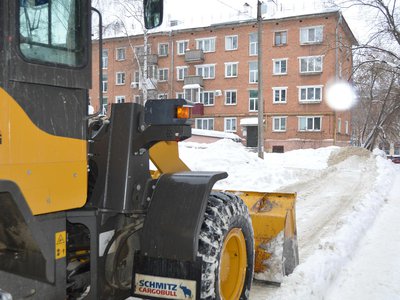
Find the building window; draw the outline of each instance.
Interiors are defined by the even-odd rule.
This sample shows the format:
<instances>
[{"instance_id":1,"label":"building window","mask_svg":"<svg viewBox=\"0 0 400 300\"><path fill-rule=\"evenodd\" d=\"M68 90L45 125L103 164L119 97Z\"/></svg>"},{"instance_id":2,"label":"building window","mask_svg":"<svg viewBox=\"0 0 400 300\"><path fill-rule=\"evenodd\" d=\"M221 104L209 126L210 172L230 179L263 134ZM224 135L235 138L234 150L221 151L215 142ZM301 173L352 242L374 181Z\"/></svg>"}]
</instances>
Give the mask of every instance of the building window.
<instances>
[{"instance_id":1,"label":"building window","mask_svg":"<svg viewBox=\"0 0 400 300\"><path fill-rule=\"evenodd\" d=\"M234 36L225 36L225 50L237 50L238 48L238 36L236 35L232 35Z\"/></svg>"},{"instance_id":2,"label":"building window","mask_svg":"<svg viewBox=\"0 0 400 300\"><path fill-rule=\"evenodd\" d=\"M215 66L214 64L212 65L200 65L196 66L196 75L198 76L202 76L204 80L205 79L214 79L215 77Z\"/></svg>"},{"instance_id":3,"label":"building window","mask_svg":"<svg viewBox=\"0 0 400 300\"><path fill-rule=\"evenodd\" d=\"M299 89L299 102L305 102L309 103L316 102L318 103L322 101L322 86L300 86Z\"/></svg>"},{"instance_id":4,"label":"building window","mask_svg":"<svg viewBox=\"0 0 400 300\"><path fill-rule=\"evenodd\" d=\"M225 93L225 105L236 105L237 103L237 90L226 90Z\"/></svg>"},{"instance_id":5,"label":"building window","mask_svg":"<svg viewBox=\"0 0 400 300\"><path fill-rule=\"evenodd\" d=\"M282 75L287 74L287 58L283 58L285 59L273 59L273 74L276 75Z\"/></svg>"},{"instance_id":6,"label":"building window","mask_svg":"<svg viewBox=\"0 0 400 300\"><path fill-rule=\"evenodd\" d=\"M160 99L167 99L168 97L169 96L165 93L160 93L162 94L158 94L157 98Z\"/></svg>"},{"instance_id":7,"label":"building window","mask_svg":"<svg viewBox=\"0 0 400 300\"><path fill-rule=\"evenodd\" d=\"M137 103L141 103L141 96L139 95L135 95L134 98L134 102Z\"/></svg>"},{"instance_id":8,"label":"building window","mask_svg":"<svg viewBox=\"0 0 400 300\"><path fill-rule=\"evenodd\" d=\"M249 54L250 56L254 56L258 54L258 39L257 32L254 32L249 34Z\"/></svg>"},{"instance_id":9,"label":"building window","mask_svg":"<svg viewBox=\"0 0 400 300\"><path fill-rule=\"evenodd\" d=\"M323 41L323 27L321 26L313 26L315 27L310 27L300 28L300 42L301 44L320 43Z\"/></svg>"},{"instance_id":10,"label":"building window","mask_svg":"<svg viewBox=\"0 0 400 300\"><path fill-rule=\"evenodd\" d=\"M252 112L258 111L258 91L256 90L250 90L249 93L249 111Z\"/></svg>"},{"instance_id":11,"label":"building window","mask_svg":"<svg viewBox=\"0 0 400 300\"><path fill-rule=\"evenodd\" d=\"M177 41L177 54L180 55L184 55L186 51L188 48L189 41L187 40L180 40L182 41Z\"/></svg>"},{"instance_id":12,"label":"building window","mask_svg":"<svg viewBox=\"0 0 400 300\"><path fill-rule=\"evenodd\" d=\"M215 52L215 42L216 40L214 36L213 38L209 38L199 39L196 40L196 49L203 50L204 53L211 52Z\"/></svg>"},{"instance_id":13,"label":"building window","mask_svg":"<svg viewBox=\"0 0 400 300\"><path fill-rule=\"evenodd\" d=\"M318 73L322 72L323 66L323 61L322 56L310 56L308 57L299 57L300 63L300 73Z\"/></svg>"},{"instance_id":14,"label":"building window","mask_svg":"<svg viewBox=\"0 0 400 300\"><path fill-rule=\"evenodd\" d=\"M107 49L103 49L102 52L102 67L103 69L107 69L108 67L108 51Z\"/></svg>"},{"instance_id":15,"label":"building window","mask_svg":"<svg viewBox=\"0 0 400 300\"><path fill-rule=\"evenodd\" d=\"M249 83L257 83L258 81L258 63L256 62L249 62Z\"/></svg>"},{"instance_id":16,"label":"building window","mask_svg":"<svg viewBox=\"0 0 400 300\"><path fill-rule=\"evenodd\" d=\"M214 91L204 91L200 93L200 102L204 104L204 106L210 106L214 105L214 101L215 95Z\"/></svg>"},{"instance_id":17,"label":"building window","mask_svg":"<svg viewBox=\"0 0 400 300\"><path fill-rule=\"evenodd\" d=\"M168 56L168 47L169 47L168 43L160 43L158 46L158 55L163 57Z\"/></svg>"},{"instance_id":18,"label":"building window","mask_svg":"<svg viewBox=\"0 0 400 300\"><path fill-rule=\"evenodd\" d=\"M125 103L125 96L116 96L115 99L115 103Z\"/></svg>"},{"instance_id":19,"label":"building window","mask_svg":"<svg viewBox=\"0 0 400 300\"><path fill-rule=\"evenodd\" d=\"M135 71L134 74L134 81L135 83L139 83L140 81L140 75L139 71Z\"/></svg>"},{"instance_id":20,"label":"building window","mask_svg":"<svg viewBox=\"0 0 400 300\"><path fill-rule=\"evenodd\" d=\"M321 131L321 129L322 117L308 117L304 116L300 117L299 118L299 128L298 126L299 131Z\"/></svg>"},{"instance_id":21,"label":"building window","mask_svg":"<svg viewBox=\"0 0 400 300\"><path fill-rule=\"evenodd\" d=\"M348 135L349 133L349 122L347 121L345 121L345 134Z\"/></svg>"},{"instance_id":22,"label":"building window","mask_svg":"<svg viewBox=\"0 0 400 300\"><path fill-rule=\"evenodd\" d=\"M337 123L337 132L340 133L341 133L341 129L342 125L341 118L338 118Z\"/></svg>"},{"instance_id":23,"label":"building window","mask_svg":"<svg viewBox=\"0 0 400 300\"><path fill-rule=\"evenodd\" d=\"M275 46L279 46L286 45L287 43L287 31L279 31L274 33L274 44Z\"/></svg>"},{"instance_id":24,"label":"building window","mask_svg":"<svg viewBox=\"0 0 400 300\"><path fill-rule=\"evenodd\" d=\"M225 77L228 78L237 77L238 75L238 62L228 62L230 63L225 63Z\"/></svg>"},{"instance_id":25,"label":"building window","mask_svg":"<svg viewBox=\"0 0 400 300\"><path fill-rule=\"evenodd\" d=\"M150 65L148 68L148 73L147 71L148 78L157 79L158 77L158 66L156 65Z\"/></svg>"},{"instance_id":26,"label":"building window","mask_svg":"<svg viewBox=\"0 0 400 300\"><path fill-rule=\"evenodd\" d=\"M236 132L237 128L237 118L233 117L229 118L228 116L228 118L224 118L224 131L227 132Z\"/></svg>"},{"instance_id":27,"label":"building window","mask_svg":"<svg viewBox=\"0 0 400 300\"><path fill-rule=\"evenodd\" d=\"M275 132L282 132L286 131L286 125L287 117L285 116L283 117L273 117L272 119L273 125L273 129L271 129Z\"/></svg>"},{"instance_id":28,"label":"building window","mask_svg":"<svg viewBox=\"0 0 400 300\"><path fill-rule=\"evenodd\" d=\"M195 123L196 129L214 130L214 119L212 118L197 118L196 120L195 118Z\"/></svg>"},{"instance_id":29,"label":"building window","mask_svg":"<svg viewBox=\"0 0 400 300\"><path fill-rule=\"evenodd\" d=\"M399 156L400 154L400 145L397 143L395 143L394 146L394 153L393 153L394 155Z\"/></svg>"},{"instance_id":30,"label":"building window","mask_svg":"<svg viewBox=\"0 0 400 300\"><path fill-rule=\"evenodd\" d=\"M102 97L102 101L101 110L100 114L103 115L107 115L108 101L108 97Z\"/></svg>"},{"instance_id":31,"label":"building window","mask_svg":"<svg viewBox=\"0 0 400 300\"><path fill-rule=\"evenodd\" d=\"M184 93L182 92L177 92L176 94L176 98L179 99L184 99Z\"/></svg>"},{"instance_id":32,"label":"building window","mask_svg":"<svg viewBox=\"0 0 400 300\"><path fill-rule=\"evenodd\" d=\"M116 59L117 61L121 61L126 59L126 48L117 48L116 51Z\"/></svg>"},{"instance_id":33,"label":"building window","mask_svg":"<svg viewBox=\"0 0 400 300\"><path fill-rule=\"evenodd\" d=\"M108 76L107 74L103 74L102 77L102 92L106 93L108 90Z\"/></svg>"},{"instance_id":34,"label":"building window","mask_svg":"<svg viewBox=\"0 0 400 300\"><path fill-rule=\"evenodd\" d=\"M163 68L158 70L158 77L159 81L168 81L168 77L169 69L167 68Z\"/></svg>"},{"instance_id":35,"label":"building window","mask_svg":"<svg viewBox=\"0 0 400 300\"><path fill-rule=\"evenodd\" d=\"M287 101L287 87L274 87L273 90L273 103L286 103Z\"/></svg>"},{"instance_id":36,"label":"building window","mask_svg":"<svg viewBox=\"0 0 400 300\"><path fill-rule=\"evenodd\" d=\"M186 76L187 78L188 72L188 67L186 66L182 67L177 67L177 81L183 81Z\"/></svg>"},{"instance_id":37,"label":"building window","mask_svg":"<svg viewBox=\"0 0 400 300\"><path fill-rule=\"evenodd\" d=\"M125 83L125 72L117 72L116 75L116 85L124 85Z\"/></svg>"}]
</instances>

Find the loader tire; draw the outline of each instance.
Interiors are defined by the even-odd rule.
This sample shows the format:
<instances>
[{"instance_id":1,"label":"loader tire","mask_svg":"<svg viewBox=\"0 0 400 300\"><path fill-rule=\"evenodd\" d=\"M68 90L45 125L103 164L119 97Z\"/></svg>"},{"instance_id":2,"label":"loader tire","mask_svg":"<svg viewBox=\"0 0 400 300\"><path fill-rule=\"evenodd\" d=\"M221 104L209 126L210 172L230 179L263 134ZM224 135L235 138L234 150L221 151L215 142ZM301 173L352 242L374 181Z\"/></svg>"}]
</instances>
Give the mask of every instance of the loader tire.
<instances>
[{"instance_id":1,"label":"loader tire","mask_svg":"<svg viewBox=\"0 0 400 300\"><path fill-rule=\"evenodd\" d=\"M254 258L254 241L253 230L247 207L240 198L235 195L221 192L214 192L210 194L200 234L198 254L203 258L202 272L201 299L233 300L244 299L249 299L253 274Z\"/></svg>"}]
</instances>

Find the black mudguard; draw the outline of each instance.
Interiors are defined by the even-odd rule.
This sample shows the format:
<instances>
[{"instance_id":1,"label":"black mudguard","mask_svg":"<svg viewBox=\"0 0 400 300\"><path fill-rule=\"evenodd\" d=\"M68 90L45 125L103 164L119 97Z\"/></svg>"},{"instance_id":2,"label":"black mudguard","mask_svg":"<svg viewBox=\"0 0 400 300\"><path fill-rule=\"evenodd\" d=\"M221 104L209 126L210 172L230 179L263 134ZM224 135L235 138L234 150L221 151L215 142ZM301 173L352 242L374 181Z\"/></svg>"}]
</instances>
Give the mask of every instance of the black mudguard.
<instances>
[{"instance_id":1,"label":"black mudguard","mask_svg":"<svg viewBox=\"0 0 400 300\"><path fill-rule=\"evenodd\" d=\"M157 182L144 225L141 238L141 253L155 258L163 258L181 261L196 261L199 234L203 221L209 195L215 182L227 177L227 172L180 172L182 173L166 174L162 175Z\"/></svg>"}]
</instances>

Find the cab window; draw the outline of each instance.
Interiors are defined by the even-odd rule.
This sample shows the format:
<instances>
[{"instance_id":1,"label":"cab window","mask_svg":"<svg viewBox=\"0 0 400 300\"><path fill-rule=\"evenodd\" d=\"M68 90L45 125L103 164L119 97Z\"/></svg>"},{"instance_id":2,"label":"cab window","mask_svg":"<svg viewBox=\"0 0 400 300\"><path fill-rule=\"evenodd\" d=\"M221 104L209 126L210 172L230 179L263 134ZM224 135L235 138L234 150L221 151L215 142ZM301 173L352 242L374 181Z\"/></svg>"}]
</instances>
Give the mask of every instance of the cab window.
<instances>
[{"instance_id":1,"label":"cab window","mask_svg":"<svg viewBox=\"0 0 400 300\"><path fill-rule=\"evenodd\" d=\"M64 65L74 67L83 66L85 63L85 34L83 18L87 15L82 13L82 5L80 0L19 0L19 44L20 50L25 59L41 63L51 63Z\"/></svg>"}]
</instances>

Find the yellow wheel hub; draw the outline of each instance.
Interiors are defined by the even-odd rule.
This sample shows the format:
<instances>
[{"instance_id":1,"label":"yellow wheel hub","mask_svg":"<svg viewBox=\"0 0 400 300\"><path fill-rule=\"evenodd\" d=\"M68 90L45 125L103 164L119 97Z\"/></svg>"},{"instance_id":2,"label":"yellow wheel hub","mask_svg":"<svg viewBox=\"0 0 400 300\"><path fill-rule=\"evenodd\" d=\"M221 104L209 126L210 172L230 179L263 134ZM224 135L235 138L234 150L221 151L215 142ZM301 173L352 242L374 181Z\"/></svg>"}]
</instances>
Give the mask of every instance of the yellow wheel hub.
<instances>
[{"instance_id":1,"label":"yellow wheel hub","mask_svg":"<svg viewBox=\"0 0 400 300\"><path fill-rule=\"evenodd\" d=\"M223 246L221 256L219 279L220 291L221 300L238 300L242 292L245 280L247 264L246 241L240 228L233 228L226 237Z\"/></svg>"}]
</instances>

